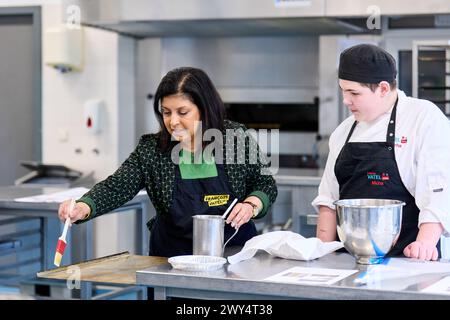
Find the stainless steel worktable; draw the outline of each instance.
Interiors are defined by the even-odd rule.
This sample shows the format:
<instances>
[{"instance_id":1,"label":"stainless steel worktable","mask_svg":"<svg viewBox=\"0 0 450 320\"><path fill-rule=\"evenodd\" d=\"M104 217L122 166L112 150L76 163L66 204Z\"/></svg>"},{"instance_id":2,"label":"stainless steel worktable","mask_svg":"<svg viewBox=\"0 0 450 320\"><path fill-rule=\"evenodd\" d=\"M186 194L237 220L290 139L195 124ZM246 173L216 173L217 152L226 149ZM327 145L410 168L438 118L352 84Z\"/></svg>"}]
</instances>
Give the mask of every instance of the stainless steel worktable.
<instances>
[{"instance_id":1,"label":"stainless steel worktable","mask_svg":"<svg viewBox=\"0 0 450 320\"><path fill-rule=\"evenodd\" d=\"M450 276L450 263L448 274L431 274L408 278L394 279L378 282L370 286L366 285L358 286L352 282L360 272L354 274L332 285L326 286L269 282L263 279L293 267L329 268L334 269L355 269L362 271L366 270L366 266L356 264L355 259L347 253L333 253L312 261L300 261L275 258L264 252L260 251L252 258L233 265L226 264L224 268L217 271L207 272L193 272L173 269L170 264L166 264L137 271L137 284L155 287L155 299L165 299L170 296L206 299L337 299L430 299L450 299L450 295L425 293L421 292L421 290L446 276Z\"/></svg>"},{"instance_id":2,"label":"stainless steel worktable","mask_svg":"<svg viewBox=\"0 0 450 320\"><path fill-rule=\"evenodd\" d=\"M18 202L13 200L16 198L25 197L52 193L65 190L60 188L52 188L14 187L0 187L0 215L16 217L35 217L41 219L41 264L42 270L53 268L53 261L56 242L60 232L60 225L57 212L60 203L38 202ZM71 238L68 242L70 248L66 249L65 259L68 254L70 254L70 261L67 263L74 263L88 260L92 258L93 247L92 230L92 222L89 221L78 225L72 229L70 234ZM150 215L150 201L148 196L141 194L119 208L115 209L110 213L131 210L136 210L138 217L137 222L139 226L138 231L137 239L140 239L137 244L137 251L141 254L148 255L148 234L146 223ZM90 290L82 290L82 298L90 298ZM47 234L55 234L56 228L56 235L50 244Z\"/></svg>"}]
</instances>

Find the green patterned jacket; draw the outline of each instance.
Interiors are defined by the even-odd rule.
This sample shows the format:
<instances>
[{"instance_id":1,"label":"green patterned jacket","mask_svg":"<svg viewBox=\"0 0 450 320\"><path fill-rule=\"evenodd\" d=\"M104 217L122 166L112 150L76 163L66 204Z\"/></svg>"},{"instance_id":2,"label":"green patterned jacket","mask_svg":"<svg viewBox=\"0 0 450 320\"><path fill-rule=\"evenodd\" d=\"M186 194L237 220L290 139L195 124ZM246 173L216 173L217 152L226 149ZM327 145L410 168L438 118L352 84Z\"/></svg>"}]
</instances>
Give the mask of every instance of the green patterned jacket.
<instances>
[{"instance_id":1,"label":"green patterned jacket","mask_svg":"<svg viewBox=\"0 0 450 320\"><path fill-rule=\"evenodd\" d=\"M172 192L174 188L175 172L177 166L171 159L170 153L163 153L157 148L158 134L148 134L142 136L136 148L123 163L116 172L97 184L81 198L77 202L81 201L89 205L91 209L91 214L85 221L101 215L119 207L133 198L141 189L145 188L159 216L168 214L172 203ZM257 218L263 217L270 206L275 200L277 195L277 188L273 177L269 174L260 174L269 167L263 164L260 157L264 157L260 152L256 162L253 155L249 154L252 144L248 142L256 143L253 138L245 140L245 152L237 152L239 139L245 138L245 126L226 119L224 141L230 138L236 142L232 144L225 144L225 148L222 147L223 159L229 158L224 163L224 169L229 178L230 186L234 192L241 200L251 195L257 196L263 202L263 210L258 214ZM235 162L228 161L234 149Z\"/></svg>"}]
</instances>

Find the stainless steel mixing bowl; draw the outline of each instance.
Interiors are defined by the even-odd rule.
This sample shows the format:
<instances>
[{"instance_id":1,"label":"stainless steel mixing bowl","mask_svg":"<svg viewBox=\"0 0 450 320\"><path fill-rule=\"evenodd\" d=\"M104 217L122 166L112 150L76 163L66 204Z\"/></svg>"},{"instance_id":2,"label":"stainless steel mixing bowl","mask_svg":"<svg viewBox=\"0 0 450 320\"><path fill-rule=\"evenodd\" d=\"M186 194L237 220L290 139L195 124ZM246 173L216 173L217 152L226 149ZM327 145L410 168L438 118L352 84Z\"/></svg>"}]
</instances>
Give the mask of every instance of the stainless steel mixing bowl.
<instances>
[{"instance_id":1,"label":"stainless steel mixing bowl","mask_svg":"<svg viewBox=\"0 0 450 320\"><path fill-rule=\"evenodd\" d=\"M379 199L347 199L345 200L339 200L334 202L337 213L337 233L344 246L356 259L358 264L376 264L381 262L383 258L396 242L400 233L402 217L402 208L406 203L397 200Z\"/></svg>"}]
</instances>

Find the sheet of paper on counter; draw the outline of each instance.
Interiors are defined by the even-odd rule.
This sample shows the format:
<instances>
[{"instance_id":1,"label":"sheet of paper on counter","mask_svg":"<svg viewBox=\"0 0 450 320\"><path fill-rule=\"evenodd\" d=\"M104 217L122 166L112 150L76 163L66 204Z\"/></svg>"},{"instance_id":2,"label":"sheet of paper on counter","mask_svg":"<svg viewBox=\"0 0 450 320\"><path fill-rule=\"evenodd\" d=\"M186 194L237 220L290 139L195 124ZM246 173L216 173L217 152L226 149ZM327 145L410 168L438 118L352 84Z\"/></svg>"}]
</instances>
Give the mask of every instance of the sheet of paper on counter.
<instances>
[{"instance_id":1,"label":"sheet of paper on counter","mask_svg":"<svg viewBox=\"0 0 450 320\"><path fill-rule=\"evenodd\" d=\"M432 285L422 290L422 292L431 293L443 294L447 294L450 295L450 276L448 276L438 281Z\"/></svg>"},{"instance_id":2,"label":"sheet of paper on counter","mask_svg":"<svg viewBox=\"0 0 450 320\"><path fill-rule=\"evenodd\" d=\"M14 201L19 202L32 202L36 203L49 202L55 202L59 203L71 198L78 199L90 189L82 187L76 187L78 188L73 188L58 192L46 194L37 195L33 196L18 198L14 199ZM144 189L137 194L139 195L147 193Z\"/></svg>"},{"instance_id":3,"label":"sheet of paper on counter","mask_svg":"<svg viewBox=\"0 0 450 320\"><path fill-rule=\"evenodd\" d=\"M331 285L357 272L358 270L331 269L325 268L314 268L294 267L269 277L263 280L270 281L297 284Z\"/></svg>"},{"instance_id":4,"label":"sheet of paper on counter","mask_svg":"<svg viewBox=\"0 0 450 320\"><path fill-rule=\"evenodd\" d=\"M79 198L90 189L82 187L77 188L73 188L58 192L38 195L14 199L14 201L19 202L33 202L37 203L44 202L61 202L71 198Z\"/></svg>"}]
</instances>

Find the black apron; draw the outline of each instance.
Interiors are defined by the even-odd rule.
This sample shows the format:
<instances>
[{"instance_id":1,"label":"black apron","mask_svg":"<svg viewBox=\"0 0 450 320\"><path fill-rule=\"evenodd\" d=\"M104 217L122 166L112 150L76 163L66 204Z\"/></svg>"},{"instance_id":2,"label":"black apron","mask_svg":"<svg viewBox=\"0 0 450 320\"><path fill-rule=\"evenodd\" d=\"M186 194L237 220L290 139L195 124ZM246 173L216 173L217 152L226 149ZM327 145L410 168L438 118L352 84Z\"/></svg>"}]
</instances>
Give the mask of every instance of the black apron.
<instances>
[{"instance_id":1,"label":"black apron","mask_svg":"<svg viewBox=\"0 0 450 320\"><path fill-rule=\"evenodd\" d=\"M410 193L404 185L401 179L395 157L394 149L395 145L395 133L397 100L392 111L387 130L386 142L348 142L357 124L356 120L349 133L345 143L336 161L334 170L339 186L339 195L340 199L360 199L367 198L401 200L407 204L403 207L401 231L399 238L396 243L386 256L394 256L403 255L403 251L406 246L415 241L419 230L418 225L419 208L415 205L415 199Z\"/></svg>"},{"instance_id":2,"label":"black apron","mask_svg":"<svg viewBox=\"0 0 450 320\"><path fill-rule=\"evenodd\" d=\"M218 175L217 177L194 179L182 179L179 167L176 168L173 195L173 201L168 215L158 215L149 226L150 232L150 255L168 257L180 255L188 255L192 254L193 248L193 215L222 215L236 197L229 184L223 165L216 164ZM227 246L242 245L257 234L254 222L252 220L241 226L235 237L231 239ZM229 195L228 201L224 204L217 206L209 205L205 198L206 195ZM232 236L235 231L229 224L225 224L224 241L226 241Z\"/></svg>"}]
</instances>

